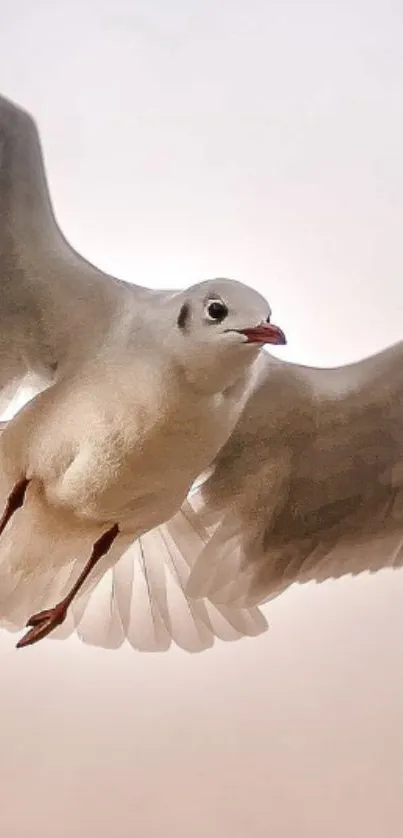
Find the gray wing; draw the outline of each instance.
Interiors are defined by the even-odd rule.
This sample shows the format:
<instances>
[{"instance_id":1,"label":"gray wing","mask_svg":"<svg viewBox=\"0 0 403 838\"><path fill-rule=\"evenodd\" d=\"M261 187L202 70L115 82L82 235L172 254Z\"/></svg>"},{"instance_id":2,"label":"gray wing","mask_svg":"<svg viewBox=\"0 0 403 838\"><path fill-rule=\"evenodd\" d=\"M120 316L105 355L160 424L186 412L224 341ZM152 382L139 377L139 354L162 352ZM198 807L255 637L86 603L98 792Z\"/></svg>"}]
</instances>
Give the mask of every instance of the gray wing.
<instances>
[{"instance_id":1,"label":"gray wing","mask_svg":"<svg viewBox=\"0 0 403 838\"><path fill-rule=\"evenodd\" d=\"M211 475L171 524L176 541L184 553L198 540L200 555L193 568L187 592L194 596L209 595L222 602L245 605L260 602L275 595L294 582L317 580L402 565L403 559L403 347L402 343L362 362L334 370L311 369L280 362L266 355L262 360L258 377L242 416L232 436L218 456Z\"/></svg>"},{"instance_id":2,"label":"gray wing","mask_svg":"<svg viewBox=\"0 0 403 838\"><path fill-rule=\"evenodd\" d=\"M55 372L67 362L71 353L86 353L90 344L102 335L113 317L117 316L127 294L146 294L151 292L127 284L106 275L78 255L65 239L58 226L51 205L38 133L31 116L0 96L0 413L15 392L16 386L28 376L34 376L39 389L54 378Z\"/></svg>"}]
</instances>

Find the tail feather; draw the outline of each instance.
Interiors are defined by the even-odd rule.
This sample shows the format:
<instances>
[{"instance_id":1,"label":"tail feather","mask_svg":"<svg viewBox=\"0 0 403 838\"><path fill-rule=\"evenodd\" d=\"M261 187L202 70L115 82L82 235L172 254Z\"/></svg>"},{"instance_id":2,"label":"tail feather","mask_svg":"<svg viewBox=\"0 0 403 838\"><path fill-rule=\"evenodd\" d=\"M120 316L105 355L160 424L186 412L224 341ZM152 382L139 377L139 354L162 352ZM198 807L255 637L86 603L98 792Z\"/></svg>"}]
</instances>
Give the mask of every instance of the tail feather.
<instances>
[{"instance_id":1,"label":"tail feather","mask_svg":"<svg viewBox=\"0 0 403 838\"><path fill-rule=\"evenodd\" d=\"M109 648L118 648L126 641L135 649L142 651L166 651L173 643L189 652L199 652L212 646L216 638L231 642L243 636L254 636L268 629L266 621L258 609L236 608L214 596L195 599L190 596L187 588L194 558L204 545L202 529L192 526L192 511L185 507L184 513L179 513L176 521L157 528L131 543L129 536L119 537L108 553L91 573L80 595L69 610L67 620L51 634L52 638L65 638L75 631L84 643ZM0 622L10 628L22 629L31 615L54 605L65 596L80 573L91 552L92 544L100 534L99 529L77 525L49 504L41 491L32 482L28 488L23 507L16 512L0 539ZM0 509L4 504L10 491L10 478L0 474Z\"/></svg>"}]
</instances>

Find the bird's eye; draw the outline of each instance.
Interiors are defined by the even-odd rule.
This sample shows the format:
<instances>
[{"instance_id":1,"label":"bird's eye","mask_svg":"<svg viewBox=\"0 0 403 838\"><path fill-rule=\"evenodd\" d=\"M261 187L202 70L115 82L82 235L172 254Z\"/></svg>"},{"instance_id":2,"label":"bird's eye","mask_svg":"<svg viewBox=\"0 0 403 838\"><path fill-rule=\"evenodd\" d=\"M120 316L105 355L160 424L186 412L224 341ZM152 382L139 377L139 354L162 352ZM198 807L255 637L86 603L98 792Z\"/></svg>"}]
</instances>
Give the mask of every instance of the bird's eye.
<instances>
[{"instance_id":1,"label":"bird's eye","mask_svg":"<svg viewBox=\"0 0 403 838\"><path fill-rule=\"evenodd\" d=\"M216 322L222 322L228 314L228 309L226 305L222 301L214 300L209 302L206 309L209 319Z\"/></svg>"}]
</instances>

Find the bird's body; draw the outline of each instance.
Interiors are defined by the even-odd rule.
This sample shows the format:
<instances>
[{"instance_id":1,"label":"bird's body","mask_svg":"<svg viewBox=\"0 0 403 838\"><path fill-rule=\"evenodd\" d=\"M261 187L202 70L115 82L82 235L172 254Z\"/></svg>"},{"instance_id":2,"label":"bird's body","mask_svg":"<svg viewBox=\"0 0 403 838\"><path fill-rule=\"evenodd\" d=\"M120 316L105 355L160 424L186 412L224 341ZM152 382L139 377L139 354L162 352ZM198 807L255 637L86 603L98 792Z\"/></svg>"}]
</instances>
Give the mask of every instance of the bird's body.
<instances>
[{"instance_id":1,"label":"bird's body","mask_svg":"<svg viewBox=\"0 0 403 838\"><path fill-rule=\"evenodd\" d=\"M32 529L46 533L49 544L58 545L48 563L55 573L70 565L74 553L79 567L84 565L90 548L109 529L117 526L115 549L108 551L109 566L117 562L129 545L173 516L182 505L195 479L207 468L235 425L242 409L256 355L248 353L249 362L244 370L229 378L228 388L221 390L221 368L219 372L220 388L208 386L195 387L166 346L163 326L156 327L134 293L127 297L117 319L114 308L111 322L106 321L102 340L97 336L90 353L71 352L67 361L59 363L54 382L33 398L7 427L0 439L1 476L0 489L3 505L19 481L25 478L29 482L24 501L24 515L16 515L10 530L13 545L11 554L5 538L0 546L0 558L6 554L7 562L20 583L42 575L42 561L32 541ZM226 281L214 281L215 291L232 285ZM203 283L204 291L208 293L209 283Z\"/></svg>"},{"instance_id":2,"label":"bird's body","mask_svg":"<svg viewBox=\"0 0 403 838\"><path fill-rule=\"evenodd\" d=\"M56 508L67 508L79 519L101 525L119 519L121 529L135 537L171 517L184 500L195 478L208 466L234 426L242 407L242 394L247 384L242 380L227 393L193 393L163 349L146 343L146 347L131 358L126 346L107 348L93 361L79 366L76 374L71 372L41 393L23 409L5 431L0 441L4 466L11 484L23 474L43 485L45 500ZM13 452L8 472L8 450Z\"/></svg>"}]
</instances>

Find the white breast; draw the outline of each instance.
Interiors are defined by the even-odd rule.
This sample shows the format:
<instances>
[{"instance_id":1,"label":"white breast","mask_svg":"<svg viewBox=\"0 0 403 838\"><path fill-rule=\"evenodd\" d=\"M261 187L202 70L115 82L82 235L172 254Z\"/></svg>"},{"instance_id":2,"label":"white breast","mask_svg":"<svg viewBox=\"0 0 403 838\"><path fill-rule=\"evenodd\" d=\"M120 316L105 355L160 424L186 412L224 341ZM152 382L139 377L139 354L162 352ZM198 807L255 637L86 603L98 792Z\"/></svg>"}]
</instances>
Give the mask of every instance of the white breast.
<instances>
[{"instance_id":1,"label":"white breast","mask_svg":"<svg viewBox=\"0 0 403 838\"><path fill-rule=\"evenodd\" d=\"M41 394L18 415L2 439L9 454L9 464L16 480L24 474L41 482L48 504L68 510L81 521L117 522L136 535L166 520L174 514L185 498L193 481L210 463L231 432L240 409L239 398L207 395L189 396L188 388L181 390L178 382L165 377L157 387L155 379L140 381L133 375L131 392L122 393L117 380L102 381L102 388L97 387L96 378L87 388L81 379L77 387L58 385ZM141 389L141 402L136 397L137 386Z\"/></svg>"}]
</instances>

